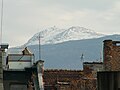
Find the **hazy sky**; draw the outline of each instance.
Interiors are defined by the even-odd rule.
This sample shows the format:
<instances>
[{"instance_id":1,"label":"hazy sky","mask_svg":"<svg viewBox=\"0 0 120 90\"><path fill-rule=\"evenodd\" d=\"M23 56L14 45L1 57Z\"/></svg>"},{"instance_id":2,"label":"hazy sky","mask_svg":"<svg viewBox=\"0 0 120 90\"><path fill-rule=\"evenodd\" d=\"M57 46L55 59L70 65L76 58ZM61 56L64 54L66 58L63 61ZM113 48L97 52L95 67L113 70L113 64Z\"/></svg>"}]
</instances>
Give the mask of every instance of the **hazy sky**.
<instances>
[{"instance_id":1,"label":"hazy sky","mask_svg":"<svg viewBox=\"0 0 120 90\"><path fill-rule=\"evenodd\" d=\"M4 5L3 31L3 41L9 43L11 47L12 46L21 45L25 43L36 33L40 30L46 28L55 26L59 28L68 28L72 26L79 26L94 30L94 31L102 33L119 33L120 35L120 0L3 0L4 1ZM0 0L0 8L1 6L1 2L2 0ZM1 16L1 12L0 14Z\"/></svg>"}]
</instances>

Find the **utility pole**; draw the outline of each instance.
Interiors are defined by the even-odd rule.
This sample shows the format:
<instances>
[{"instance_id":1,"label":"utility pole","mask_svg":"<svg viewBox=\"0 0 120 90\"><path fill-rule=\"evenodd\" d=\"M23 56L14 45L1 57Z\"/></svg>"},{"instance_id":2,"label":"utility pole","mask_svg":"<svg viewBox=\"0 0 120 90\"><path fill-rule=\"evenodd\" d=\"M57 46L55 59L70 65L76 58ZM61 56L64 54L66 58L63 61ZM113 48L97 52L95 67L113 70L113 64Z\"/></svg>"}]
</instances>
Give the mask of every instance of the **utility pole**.
<instances>
[{"instance_id":1,"label":"utility pole","mask_svg":"<svg viewBox=\"0 0 120 90\"><path fill-rule=\"evenodd\" d=\"M2 35L3 23L3 0L2 0L1 5L1 33L0 42L2 45Z\"/></svg>"},{"instance_id":2,"label":"utility pole","mask_svg":"<svg viewBox=\"0 0 120 90\"><path fill-rule=\"evenodd\" d=\"M2 33L3 19L3 0L2 0L1 5L1 30L0 43L0 90L4 90L3 83L3 68L2 63L3 59L2 61L3 57L3 52L5 51L2 47Z\"/></svg>"},{"instance_id":3,"label":"utility pole","mask_svg":"<svg viewBox=\"0 0 120 90\"><path fill-rule=\"evenodd\" d=\"M9 45L7 44L2 44L2 36L3 22L3 0L0 1L2 1L1 4L1 30L0 43L0 90L4 90L3 79L3 60L5 59L3 59L5 51L6 48L7 50Z\"/></svg>"}]
</instances>

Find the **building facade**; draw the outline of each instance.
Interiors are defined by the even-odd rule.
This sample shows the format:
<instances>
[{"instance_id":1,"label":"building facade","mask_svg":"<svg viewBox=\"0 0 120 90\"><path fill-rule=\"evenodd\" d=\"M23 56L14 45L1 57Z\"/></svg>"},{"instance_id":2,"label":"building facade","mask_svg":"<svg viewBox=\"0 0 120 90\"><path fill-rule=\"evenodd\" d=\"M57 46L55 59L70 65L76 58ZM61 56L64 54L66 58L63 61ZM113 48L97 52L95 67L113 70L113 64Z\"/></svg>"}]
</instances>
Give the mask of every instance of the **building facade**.
<instances>
[{"instance_id":1,"label":"building facade","mask_svg":"<svg viewBox=\"0 0 120 90\"><path fill-rule=\"evenodd\" d=\"M21 52L23 53L19 54L9 54L5 57L7 58L2 58L4 57L3 54L5 51L3 47L1 50L0 48L0 90L44 90L43 81L43 65L44 61L40 60L38 60L35 64L34 59L34 54L33 54L26 48L22 51ZM2 64L3 60L6 63Z\"/></svg>"}]
</instances>

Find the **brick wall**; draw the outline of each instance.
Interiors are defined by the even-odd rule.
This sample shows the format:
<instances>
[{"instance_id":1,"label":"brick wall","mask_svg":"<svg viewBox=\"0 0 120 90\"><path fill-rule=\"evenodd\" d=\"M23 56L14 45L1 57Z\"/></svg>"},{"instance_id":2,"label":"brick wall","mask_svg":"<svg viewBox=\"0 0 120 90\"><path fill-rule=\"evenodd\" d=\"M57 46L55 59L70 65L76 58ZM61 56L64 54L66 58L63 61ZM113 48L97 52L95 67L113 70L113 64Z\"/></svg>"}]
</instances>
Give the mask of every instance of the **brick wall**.
<instances>
[{"instance_id":1,"label":"brick wall","mask_svg":"<svg viewBox=\"0 0 120 90\"><path fill-rule=\"evenodd\" d=\"M120 71L120 41L119 41L105 40L104 43L103 54L104 52L103 56L104 62L104 69L107 71Z\"/></svg>"},{"instance_id":2,"label":"brick wall","mask_svg":"<svg viewBox=\"0 0 120 90\"><path fill-rule=\"evenodd\" d=\"M45 90L80 90L80 85L81 81L80 80L83 76L83 72L79 70L78 71L74 70L45 70L44 73L44 82Z\"/></svg>"},{"instance_id":3,"label":"brick wall","mask_svg":"<svg viewBox=\"0 0 120 90\"><path fill-rule=\"evenodd\" d=\"M96 90L96 78L91 78L93 77L92 74L93 73L85 74L83 71L79 70L45 70L44 73L44 82L45 90Z\"/></svg>"}]
</instances>

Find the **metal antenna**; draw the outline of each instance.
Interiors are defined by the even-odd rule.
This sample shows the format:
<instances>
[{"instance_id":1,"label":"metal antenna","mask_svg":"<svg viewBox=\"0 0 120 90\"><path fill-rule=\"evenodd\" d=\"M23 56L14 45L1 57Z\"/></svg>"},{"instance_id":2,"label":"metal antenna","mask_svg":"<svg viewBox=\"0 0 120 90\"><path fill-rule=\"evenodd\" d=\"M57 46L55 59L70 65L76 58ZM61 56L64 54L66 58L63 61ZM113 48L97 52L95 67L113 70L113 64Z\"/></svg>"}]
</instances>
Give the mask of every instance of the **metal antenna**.
<instances>
[{"instance_id":1,"label":"metal antenna","mask_svg":"<svg viewBox=\"0 0 120 90\"><path fill-rule=\"evenodd\" d=\"M84 61L84 56L82 52L81 58L82 64Z\"/></svg>"},{"instance_id":2,"label":"metal antenna","mask_svg":"<svg viewBox=\"0 0 120 90\"><path fill-rule=\"evenodd\" d=\"M0 39L1 37L0 42L2 45L2 32L3 26L2 28L3 24L3 0L2 0L1 11L1 36Z\"/></svg>"},{"instance_id":3,"label":"metal antenna","mask_svg":"<svg viewBox=\"0 0 120 90\"><path fill-rule=\"evenodd\" d=\"M40 38L40 32L39 34L39 60L41 60L41 44L40 40L41 36Z\"/></svg>"}]
</instances>

